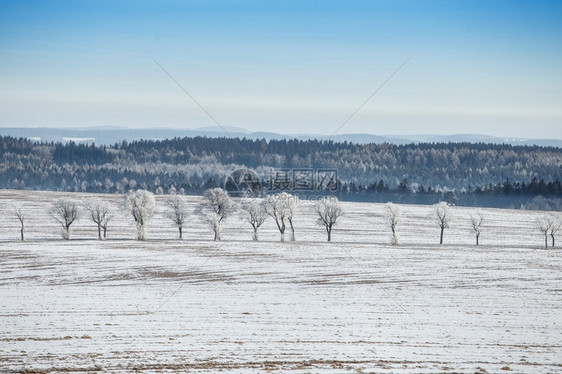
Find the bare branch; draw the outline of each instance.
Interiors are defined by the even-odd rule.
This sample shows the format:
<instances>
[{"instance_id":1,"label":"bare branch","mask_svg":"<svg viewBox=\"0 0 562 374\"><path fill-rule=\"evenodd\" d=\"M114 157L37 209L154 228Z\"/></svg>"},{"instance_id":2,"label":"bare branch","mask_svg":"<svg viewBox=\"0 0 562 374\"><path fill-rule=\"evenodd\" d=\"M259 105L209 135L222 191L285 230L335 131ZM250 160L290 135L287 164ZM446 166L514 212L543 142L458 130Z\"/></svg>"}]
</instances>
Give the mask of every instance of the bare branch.
<instances>
[{"instance_id":1,"label":"bare branch","mask_svg":"<svg viewBox=\"0 0 562 374\"><path fill-rule=\"evenodd\" d=\"M478 247L479 243L479 239L484 222L485 221L483 216L481 212L476 212L475 214L470 216L471 227L472 227L475 233L476 239L476 244Z\"/></svg>"},{"instance_id":2,"label":"bare branch","mask_svg":"<svg viewBox=\"0 0 562 374\"><path fill-rule=\"evenodd\" d=\"M79 216L79 212L78 205L74 202L70 200L66 199L61 199L56 201L49 212L49 213L62 227L62 237L66 240L70 240L70 228L73 223Z\"/></svg>"}]
</instances>

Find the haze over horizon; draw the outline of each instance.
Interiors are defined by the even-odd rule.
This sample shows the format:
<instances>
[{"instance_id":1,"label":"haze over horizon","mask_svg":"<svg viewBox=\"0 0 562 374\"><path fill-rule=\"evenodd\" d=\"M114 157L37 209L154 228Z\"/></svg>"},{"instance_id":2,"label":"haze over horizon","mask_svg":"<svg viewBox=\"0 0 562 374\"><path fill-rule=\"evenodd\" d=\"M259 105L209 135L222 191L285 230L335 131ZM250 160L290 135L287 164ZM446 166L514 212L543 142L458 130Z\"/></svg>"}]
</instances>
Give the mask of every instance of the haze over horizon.
<instances>
[{"instance_id":1,"label":"haze over horizon","mask_svg":"<svg viewBox=\"0 0 562 374\"><path fill-rule=\"evenodd\" d=\"M134 2L88 1L23 2L7 1L0 6L0 127L51 127L74 128L100 126L138 128L197 128L217 125L174 81L180 83L221 126L239 127L255 132L332 134L344 123L338 134L366 133L380 135L437 134L478 134L505 137L562 139L562 24L562 3L555 1L428 1L424 2L408 1L276 1L264 3L255 1L143 1ZM387 83L346 123L344 122L388 79Z\"/></svg>"}]
</instances>

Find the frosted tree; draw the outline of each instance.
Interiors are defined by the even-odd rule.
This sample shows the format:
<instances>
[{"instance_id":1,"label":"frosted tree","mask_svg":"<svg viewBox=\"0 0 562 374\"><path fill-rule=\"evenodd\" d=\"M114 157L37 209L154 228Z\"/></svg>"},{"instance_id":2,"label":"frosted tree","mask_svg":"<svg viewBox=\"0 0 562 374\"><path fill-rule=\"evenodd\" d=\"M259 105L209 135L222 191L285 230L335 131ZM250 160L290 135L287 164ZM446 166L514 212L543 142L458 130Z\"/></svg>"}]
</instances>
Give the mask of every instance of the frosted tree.
<instances>
[{"instance_id":1,"label":"frosted tree","mask_svg":"<svg viewBox=\"0 0 562 374\"><path fill-rule=\"evenodd\" d=\"M109 207L103 202L99 200L95 200L94 202L90 203L87 207L88 212L90 217L93 222L97 224L98 234L98 240L105 240L107 235L107 230L108 224L112 217L110 211Z\"/></svg>"},{"instance_id":2,"label":"frosted tree","mask_svg":"<svg viewBox=\"0 0 562 374\"><path fill-rule=\"evenodd\" d=\"M318 224L323 225L327 233L327 241L331 243L331 238L332 230L337 221L344 213L339 201L334 195L329 197L325 197L319 200L317 207L318 219Z\"/></svg>"},{"instance_id":3,"label":"frosted tree","mask_svg":"<svg viewBox=\"0 0 562 374\"><path fill-rule=\"evenodd\" d=\"M392 233L392 245L399 245L399 237L397 233L396 234L396 229L401 220L401 214L402 216L401 207L391 202L388 202L385 206L385 213L384 215L386 222Z\"/></svg>"},{"instance_id":4,"label":"frosted tree","mask_svg":"<svg viewBox=\"0 0 562 374\"><path fill-rule=\"evenodd\" d=\"M443 244L443 240L444 232L445 228L449 228L451 219L450 207L446 202L442 201L434 205L434 210L433 217L435 221L440 228L440 244Z\"/></svg>"},{"instance_id":5,"label":"frosted tree","mask_svg":"<svg viewBox=\"0 0 562 374\"><path fill-rule=\"evenodd\" d=\"M13 206L13 212L16 217L19 221L21 226L20 229L20 235L21 241L24 241L24 225L26 217L26 215L23 211L22 207L20 206Z\"/></svg>"},{"instance_id":6,"label":"frosted tree","mask_svg":"<svg viewBox=\"0 0 562 374\"><path fill-rule=\"evenodd\" d=\"M293 242L295 239L293 217L296 211L298 203L298 198L285 192L272 195L267 198L266 209L267 214L274 219L279 230L282 242L286 241L285 240L286 222L289 222L292 234L291 239Z\"/></svg>"},{"instance_id":7,"label":"frosted tree","mask_svg":"<svg viewBox=\"0 0 562 374\"><path fill-rule=\"evenodd\" d=\"M200 208L201 214L205 222L210 225L214 232L214 241L221 241L221 224L234 210L234 204L226 191L221 188L212 188L205 191Z\"/></svg>"},{"instance_id":8,"label":"frosted tree","mask_svg":"<svg viewBox=\"0 0 562 374\"><path fill-rule=\"evenodd\" d=\"M154 196L151 192L144 190L138 190L136 191L132 191L127 194L125 198L125 209L132 215L136 225L137 231L137 240L146 240L146 226L147 222L153 213L156 205Z\"/></svg>"},{"instance_id":9,"label":"frosted tree","mask_svg":"<svg viewBox=\"0 0 562 374\"><path fill-rule=\"evenodd\" d=\"M281 242L285 242L285 236L286 224L285 222L287 214L286 210L281 203L281 194L278 194L267 197L266 213L273 218L277 226L280 233Z\"/></svg>"},{"instance_id":10,"label":"frosted tree","mask_svg":"<svg viewBox=\"0 0 562 374\"><path fill-rule=\"evenodd\" d=\"M167 204L169 209L167 213L167 217L173 221L174 225L178 228L179 232L179 239L183 239L183 228L186 222L188 215L188 210L187 205L183 199L179 196L175 195L167 200Z\"/></svg>"},{"instance_id":11,"label":"frosted tree","mask_svg":"<svg viewBox=\"0 0 562 374\"><path fill-rule=\"evenodd\" d=\"M64 240L70 240L71 226L79 217L79 212L78 205L74 202L70 200L66 199L60 199L55 202L52 207L49 213L62 227L62 236Z\"/></svg>"},{"instance_id":12,"label":"frosted tree","mask_svg":"<svg viewBox=\"0 0 562 374\"><path fill-rule=\"evenodd\" d=\"M256 241L258 240L258 230L260 227L266 220L268 216L265 203L264 201L259 202L254 200L244 206L245 216L246 220L249 222L253 229L253 240Z\"/></svg>"},{"instance_id":13,"label":"frosted tree","mask_svg":"<svg viewBox=\"0 0 562 374\"><path fill-rule=\"evenodd\" d=\"M484 225L484 218L481 212L478 212L473 215L470 216L470 220L471 226L472 227L475 234L476 242L476 246L480 245L479 244L479 239L483 225Z\"/></svg>"}]
</instances>

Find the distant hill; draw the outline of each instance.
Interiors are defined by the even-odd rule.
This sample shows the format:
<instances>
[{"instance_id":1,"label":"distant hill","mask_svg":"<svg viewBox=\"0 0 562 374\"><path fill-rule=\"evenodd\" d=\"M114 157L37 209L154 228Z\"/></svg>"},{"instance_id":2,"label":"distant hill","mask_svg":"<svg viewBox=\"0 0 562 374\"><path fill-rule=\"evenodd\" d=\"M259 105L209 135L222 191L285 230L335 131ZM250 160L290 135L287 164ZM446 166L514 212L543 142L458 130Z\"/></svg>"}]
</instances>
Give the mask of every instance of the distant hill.
<instances>
[{"instance_id":1,"label":"distant hill","mask_svg":"<svg viewBox=\"0 0 562 374\"><path fill-rule=\"evenodd\" d=\"M236 137L240 138L274 140L289 139L310 140L308 139L331 140L338 142L352 142L358 144L376 144L387 143L400 145L416 143L475 143L521 145L531 145L546 146L562 148L562 139L528 139L508 137L498 137L475 134L431 135L412 135L382 136L364 133L348 134L339 134L331 136L316 134L282 134L271 132L250 132L240 127L224 127L214 126L189 129L156 128L140 129L134 129L114 127L86 128L49 128L45 127L33 128L0 128L0 135L27 138L35 141L58 142L95 143L101 145L111 145L125 140L129 142L137 140L158 140L187 137L203 136L212 138L221 137Z\"/></svg>"}]
</instances>

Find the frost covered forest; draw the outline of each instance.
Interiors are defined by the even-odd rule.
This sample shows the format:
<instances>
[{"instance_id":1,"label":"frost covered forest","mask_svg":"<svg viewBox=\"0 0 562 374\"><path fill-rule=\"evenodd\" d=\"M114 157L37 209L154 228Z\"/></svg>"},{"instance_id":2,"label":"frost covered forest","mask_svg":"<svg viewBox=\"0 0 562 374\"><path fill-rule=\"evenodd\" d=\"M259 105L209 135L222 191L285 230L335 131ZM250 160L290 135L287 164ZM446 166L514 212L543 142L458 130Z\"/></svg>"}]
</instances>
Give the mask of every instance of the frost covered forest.
<instances>
[{"instance_id":1,"label":"frost covered forest","mask_svg":"<svg viewBox=\"0 0 562 374\"><path fill-rule=\"evenodd\" d=\"M43 143L9 137L0 137L0 188L119 193L141 188L160 193L181 192L187 194L200 194L206 189L222 185L225 179L232 171L242 167L252 168L265 183L275 168L329 168L337 171L339 199L380 202L391 200L398 202L432 204L444 199L457 205L559 210L562 191L562 149L553 147L458 143L411 144L407 145L342 143L316 140L259 140L232 138L210 138L202 137L122 142L109 147L70 143Z\"/></svg>"}]
</instances>

